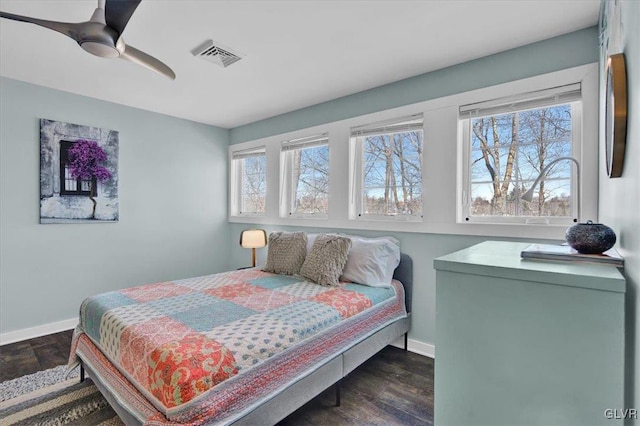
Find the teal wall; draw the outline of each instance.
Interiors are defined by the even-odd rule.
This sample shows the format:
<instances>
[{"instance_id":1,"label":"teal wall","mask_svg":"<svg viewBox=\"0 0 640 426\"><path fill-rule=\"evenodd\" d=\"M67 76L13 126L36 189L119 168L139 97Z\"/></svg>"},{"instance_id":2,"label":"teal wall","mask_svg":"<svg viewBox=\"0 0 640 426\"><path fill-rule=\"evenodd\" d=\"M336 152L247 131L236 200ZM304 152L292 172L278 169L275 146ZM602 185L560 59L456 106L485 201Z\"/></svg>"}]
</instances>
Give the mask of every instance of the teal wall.
<instances>
[{"instance_id":1,"label":"teal wall","mask_svg":"<svg viewBox=\"0 0 640 426\"><path fill-rule=\"evenodd\" d=\"M231 129L230 134L232 144L260 138L387 109L555 71L598 61L598 29L593 27L579 31L418 76L258 122ZM487 239L483 237L403 232L402 233L319 229L305 228L309 232L343 231L347 233L371 236L392 234L401 241L401 250L414 258L414 294L411 339L429 345L434 345L435 327L435 273L433 269L433 258L479 243ZM250 253L235 246L230 253L230 266L246 266L250 259ZM230 224L231 235L239 235L241 230L256 225L242 224ZM264 261L266 249L260 249L258 259ZM278 229L290 230L299 229L292 227L279 227ZM270 231L277 229L272 226L264 228ZM519 241L527 241L522 238L513 238Z\"/></svg>"},{"instance_id":2,"label":"teal wall","mask_svg":"<svg viewBox=\"0 0 640 426\"><path fill-rule=\"evenodd\" d=\"M229 235L226 213L228 131L222 129L54 90L9 79L1 78L0 86L0 334L76 318L80 302L87 296L128 286L220 271L226 269ZM39 118L119 130L119 187L120 221L116 223L39 225Z\"/></svg>"},{"instance_id":3,"label":"teal wall","mask_svg":"<svg viewBox=\"0 0 640 426\"><path fill-rule=\"evenodd\" d=\"M353 117L459 93L595 62L598 60L598 37L597 26L585 29L528 45L413 77L361 92L235 128L230 131L231 144L247 141Z\"/></svg>"},{"instance_id":4,"label":"teal wall","mask_svg":"<svg viewBox=\"0 0 640 426\"><path fill-rule=\"evenodd\" d=\"M627 141L623 173L620 178L610 179L603 173L606 169L603 157L604 145L601 131L601 148L599 200L599 219L613 228L618 233L618 247L625 260L625 274L627 281L626 314L626 342L625 407L640 409L640 317L638 313L638 307L640 303L640 129L640 1L620 1L622 28L622 50L626 58L628 93ZM640 425L640 419L628 423ZM609 53L620 53L616 51Z\"/></svg>"}]
</instances>

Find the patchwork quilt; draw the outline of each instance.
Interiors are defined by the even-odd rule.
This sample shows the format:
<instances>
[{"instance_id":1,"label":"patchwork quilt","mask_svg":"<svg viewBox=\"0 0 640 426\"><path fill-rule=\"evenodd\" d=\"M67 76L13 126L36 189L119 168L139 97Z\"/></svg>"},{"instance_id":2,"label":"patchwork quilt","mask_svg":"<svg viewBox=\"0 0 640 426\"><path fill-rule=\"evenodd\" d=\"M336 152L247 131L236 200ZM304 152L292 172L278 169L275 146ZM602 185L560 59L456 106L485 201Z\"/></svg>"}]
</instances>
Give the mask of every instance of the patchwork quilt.
<instances>
[{"instance_id":1,"label":"patchwork quilt","mask_svg":"<svg viewBox=\"0 0 640 426\"><path fill-rule=\"evenodd\" d=\"M245 408L259 404L280 386L309 374L309 368L351 346L390 323L406 316L402 285L396 282L392 288L374 288L351 283L342 283L337 287L322 286L295 276L276 275L256 269L245 269L189 279L145 285L102 294L86 299L80 307L80 323L74 337L72 359L77 354L94 365L105 383L123 396L126 405L147 420L147 424L199 424L229 417Z\"/></svg>"}]
</instances>

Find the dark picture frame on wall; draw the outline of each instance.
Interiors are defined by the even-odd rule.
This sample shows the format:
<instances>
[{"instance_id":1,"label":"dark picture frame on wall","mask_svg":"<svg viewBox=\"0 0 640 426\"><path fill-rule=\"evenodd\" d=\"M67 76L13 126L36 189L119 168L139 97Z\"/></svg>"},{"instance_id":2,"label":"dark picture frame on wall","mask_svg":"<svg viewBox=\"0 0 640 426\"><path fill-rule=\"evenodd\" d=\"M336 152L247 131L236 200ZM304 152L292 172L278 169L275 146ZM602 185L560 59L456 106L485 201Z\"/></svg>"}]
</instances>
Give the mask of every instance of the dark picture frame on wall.
<instances>
[{"instance_id":1,"label":"dark picture frame on wall","mask_svg":"<svg viewBox=\"0 0 640 426\"><path fill-rule=\"evenodd\" d=\"M607 171L609 178L621 177L623 169L626 143L627 109L627 82L625 58L623 53L619 53L608 56L606 67L605 98L605 148Z\"/></svg>"}]
</instances>

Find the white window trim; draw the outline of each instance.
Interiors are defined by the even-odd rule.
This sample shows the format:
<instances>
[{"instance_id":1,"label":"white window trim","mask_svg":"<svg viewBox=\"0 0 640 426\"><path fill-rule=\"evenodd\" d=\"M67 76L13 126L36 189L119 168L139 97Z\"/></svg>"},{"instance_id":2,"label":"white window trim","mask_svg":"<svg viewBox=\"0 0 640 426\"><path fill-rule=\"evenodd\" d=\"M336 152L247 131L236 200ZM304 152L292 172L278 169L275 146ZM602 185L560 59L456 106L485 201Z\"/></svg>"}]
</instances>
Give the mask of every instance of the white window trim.
<instances>
[{"instance_id":1,"label":"white window trim","mask_svg":"<svg viewBox=\"0 0 640 426\"><path fill-rule=\"evenodd\" d=\"M598 154L598 64L593 63L462 93L271 136L252 141L231 145L230 150L239 150L262 145L266 146L267 164L267 213L261 217L239 217L229 214L229 222L238 223L337 229L341 229L462 235L564 240L566 225L518 224L474 224L458 222L458 187L462 181L461 169L462 161L458 116L460 106L503 97L516 93L524 93L578 82L582 83L583 112L582 129L583 136L582 151L577 159L581 166L581 220L597 220ZM352 145L349 141L351 128L371 123L420 113L424 114L423 222L352 220L350 187L352 186L353 172L350 162ZM331 174L330 179L331 192L328 219L321 221L309 218L297 218L281 217L279 209L280 165L280 145L282 141L329 132Z\"/></svg>"},{"instance_id":2,"label":"white window trim","mask_svg":"<svg viewBox=\"0 0 640 426\"><path fill-rule=\"evenodd\" d=\"M350 178L349 197L350 203L348 208L350 220L362 221L411 222L423 222L423 215L395 215L363 214L364 206L364 149L362 136L367 135L395 134L405 126L398 126L396 124L404 121L417 120L421 121L420 127L423 133L423 150L422 154L424 158L424 119L423 114L413 114L409 116L398 117L380 122L375 122L362 126L355 127L350 129L350 144L352 148L350 151ZM424 174L421 170L422 176L421 182L422 190L421 197L423 197L424 191Z\"/></svg>"},{"instance_id":3,"label":"white window trim","mask_svg":"<svg viewBox=\"0 0 640 426\"><path fill-rule=\"evenodd\" d=\"M580 207L573 202L571 215L566 217L526 216L471 216L470 211L470 197L468 193L470 189L470 169L469 165L471 153L469 141L471 136L471 123L474 117L489 116L485 114L469 114L460 118L459 127L460 142L462 154L462 164L466 164L466 168L461 165L462 179L458 195L459 204L458 209L458 223L465 224L475 223L480 224L517 224L551 225L570 226L578 221L581 211L582 199L577 197ZM581 99L572 98L570 102L565 102L571 105L572 111L572 143L572 158L581 158L582 146L582 103ZM571 163L572 176L571 183L571 193L575 196L578 192L579 183L576 174L575 164ZM520 98L527 97L525 93ZM535 107L542 108L543 104ZM554 105L553 102L546 105ZM519 107L516 111L522 111Z\"/></svg>"},{"instance_id":4,"label":"white window trim","mask_svg":"<svg viewBox=\"0 0 640 426\"><path fill-rule=\"evenodd\" d=\"M295 213L291 211L295 202L296 195L293 191L293 153L295 150L327 145L329 149L329 159L330 161L331 152L328 132L315 135L284 141L281 145L280 163L281 167L280 182L279 210L281 218L321 220L328 220L328 213ZM331 193L329 184L329 188L328 197L330 206ZM331 162L329 161L329 178L331 175Z\"/></svg>"},{"instance_id":5,"label":"white window trim","mask_svg":"<svg viewBox=\"0 0 640 426\"><path fill-rule=\"evenodd\" d=\"M250 144L247 146L240 147L235 145L229 148L228 162L229 166L229 207L228 211L229 217L247 218L266 217L267 213L267 206L265 206L265 212L241 212L242 196L243 167L236 167L235 159L239 159L245 154L257 153L264 152L267 163L266 152L266 145ZM265 189L265 201L269 197L268 184Z\"/></svg>"},{"instance_id":6,"label":"white window trim","mask_svg":"<svg viewBox=\"0 0 640 426\"><path fill-rule=\"evenodd\" d=\"M559 104L575 102L581 100L581 82L523 93L511 95L501 98L460 106L460 119L482 117L490 116L498 114L504 114L507 110L520 111L530 109L536 109Z\"/></svg>"}]
</instances>

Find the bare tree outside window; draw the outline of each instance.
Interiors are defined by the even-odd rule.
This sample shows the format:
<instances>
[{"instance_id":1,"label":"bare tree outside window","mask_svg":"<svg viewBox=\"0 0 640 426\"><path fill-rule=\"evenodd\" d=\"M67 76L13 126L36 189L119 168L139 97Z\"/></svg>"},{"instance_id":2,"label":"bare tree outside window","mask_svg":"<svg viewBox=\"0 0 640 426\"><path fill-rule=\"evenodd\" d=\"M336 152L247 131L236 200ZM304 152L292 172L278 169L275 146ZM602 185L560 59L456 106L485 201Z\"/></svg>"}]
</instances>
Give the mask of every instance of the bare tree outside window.
<instances>
[{"instance_id":1,"label":"bare tree outside window","mask_svg":"<svg viewBox=\"0 0 640 426\"><path fill-rule=\"evenodd\" d=\"M322 144L320 145L296 149L289 152L292 157L292 199L291 214L328 214L329 190L329 148L328 144Z\"/></svg>"},{"instance_id":2,"label":"bare tree outside window","mask_svg":"<svg viewBox=\"0 0 640 426\"><path fill-rule=\"evenodd\" d=\"M422 192L422 170L423 130L417 130L366 136L362 140L363 158L363 214L368 215L397 216L421 216L423 211Z\"/></svg>"},{"instance_id":3,"label":"bare tree outside window","mask_svg":"<svg viewBox=\"0 0 640 426\"><path fill-rule=\"evenodd\" d=\"M266 205L266 157L263 152L262 154L249 156L234 161L241 162L238 166L241 167L242 188L240 213L264 213Z\"/></svg>"},{"instance_id":4,"label":"bare tree outside window","mask_svg":"<svg viewBox=\"0 0 640 426\"><path fill-rule=\"evenodd\" d=\"M470 189L471 203L470 214L476 216L571 216L572 212L573 195L571 190L573 174L570 162L560 162L553 165L540 185L536 196L530 204L520 199L520 195L527 191L541 171L547 164L560 157L571 156L572 148L572 108L570 104L566 104L471 119L471 158Z\"/></svg>"}]
</instances>

